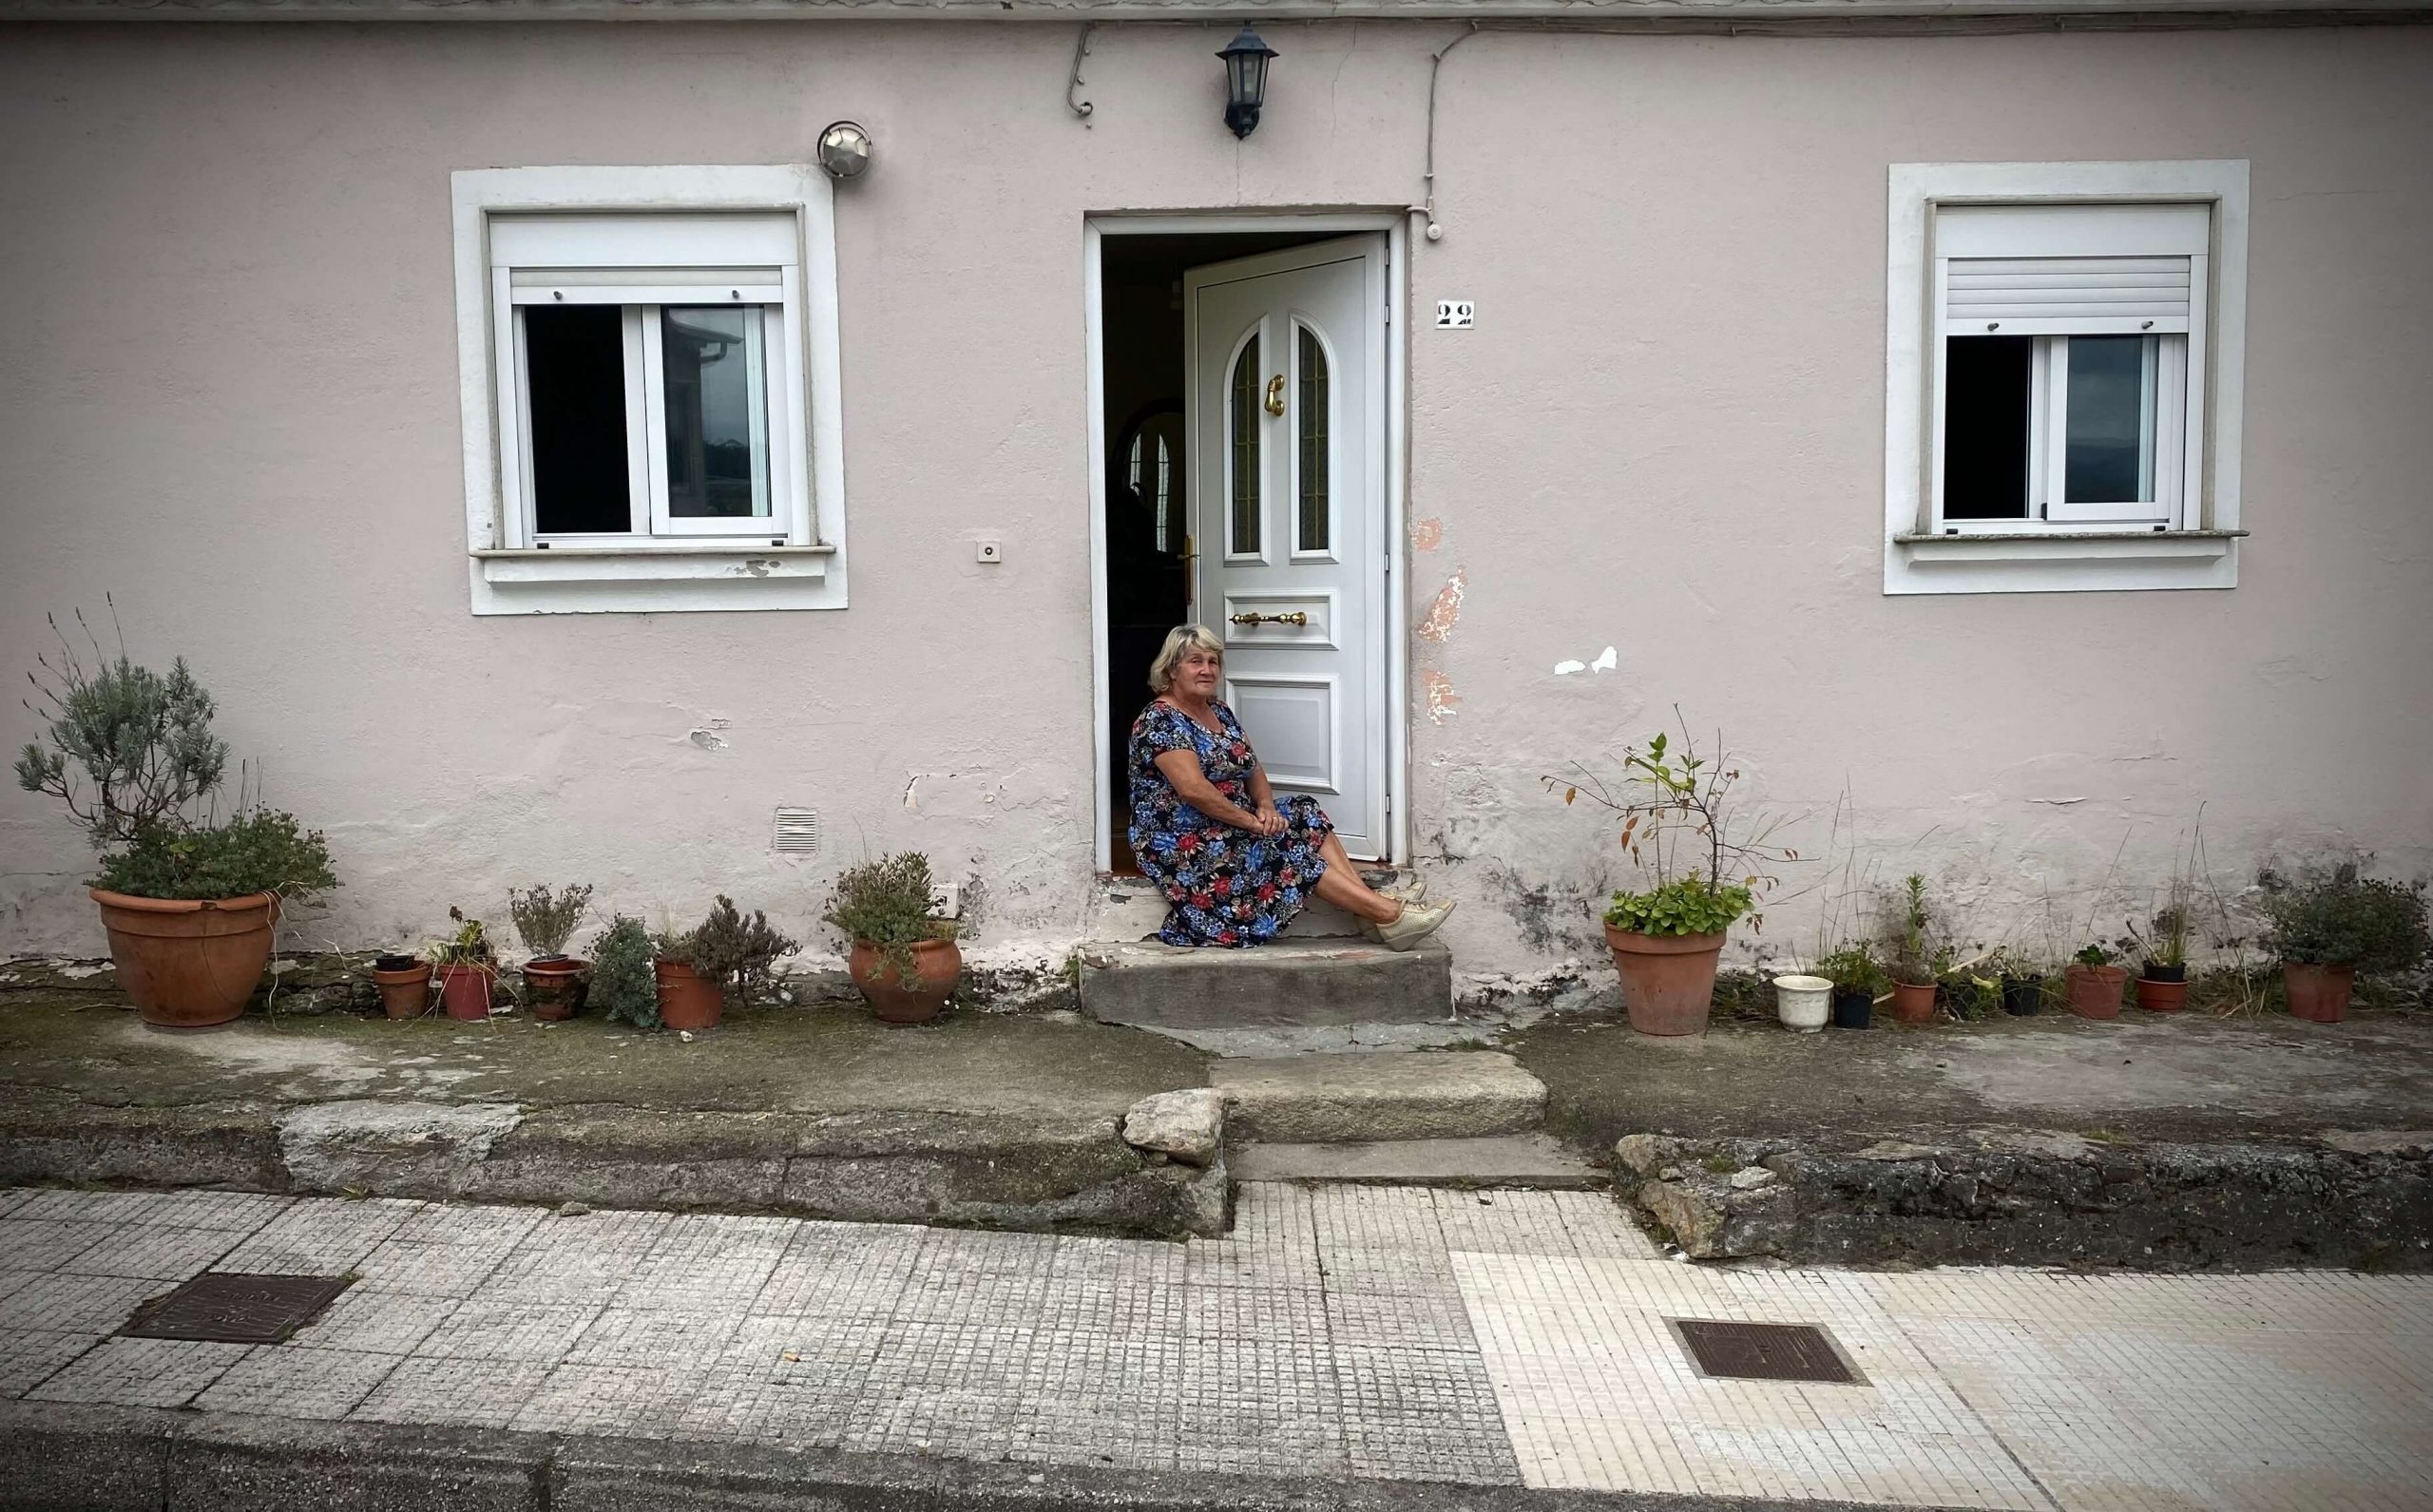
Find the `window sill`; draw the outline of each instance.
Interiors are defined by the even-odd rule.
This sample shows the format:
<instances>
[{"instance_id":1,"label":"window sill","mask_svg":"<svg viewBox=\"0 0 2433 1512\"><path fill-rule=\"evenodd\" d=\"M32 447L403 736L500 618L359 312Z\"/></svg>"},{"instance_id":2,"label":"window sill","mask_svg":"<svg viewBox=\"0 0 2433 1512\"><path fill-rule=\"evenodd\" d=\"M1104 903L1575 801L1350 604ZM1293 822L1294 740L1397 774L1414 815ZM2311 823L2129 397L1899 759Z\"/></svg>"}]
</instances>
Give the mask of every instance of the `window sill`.
<instances>
[{"instance_id":1,"label":"window sill","mask_svg":"<svg viewBox=\"0 0 2433 1512\"><path fill-rule=\"evenodd\" d=\"M545 548L484 548L469 552L476 614L843 608L842 553L833 545L783 545L688 542L675 545L556 545Z\"/></svg>"},{"instance_id":2,"label":"window sill","mask_svg":"<svg viewBox=\"0 0 2433 1512\"><path fill-rule=\"evenodd\" d=\"M1985 530L1955 534L1905 532L1888 537L1886 593L2022 592L2227 587L2235 586L2237 545L2249 533L2243 530L2093 529Z\"/></svg>"}]
</instances>

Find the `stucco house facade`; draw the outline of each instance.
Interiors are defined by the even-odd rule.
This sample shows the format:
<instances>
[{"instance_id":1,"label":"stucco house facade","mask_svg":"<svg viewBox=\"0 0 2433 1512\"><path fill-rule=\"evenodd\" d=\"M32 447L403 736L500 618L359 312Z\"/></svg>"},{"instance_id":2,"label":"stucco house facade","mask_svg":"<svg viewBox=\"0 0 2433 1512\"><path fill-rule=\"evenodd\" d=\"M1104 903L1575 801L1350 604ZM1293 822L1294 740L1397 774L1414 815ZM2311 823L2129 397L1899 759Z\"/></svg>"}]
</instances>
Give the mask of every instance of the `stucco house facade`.
<instances>
[{"instance_id":1,"label":"stucco house facade","mask_svg":"<svg viewBox=\"0 0 2433 1512\"><path fill-rule=\"evenodd\" d=\"M812 935L829 878L862 855L917 847L959 885L974 959L1046 969L1121 925L1121 745L1158 635L1186 618L1224 629L1231 691L1280 787L1319 794L1359 854L1415 869L1462 905L1446 934L1466 983L1539 979L1594 949L1596 901L1629 873L1610 827L1544 782L1663 726L1721 735L1800 863L1766 928L1778 949L1808 950L1839 882L1922 871L1983 935L2130 909L2202 833L2217 876L2361 849L2397 876L2433 868L2433 7L2402 5L1437 2L1247 8L1203 0L903 4L318 0L135 8L109 0L0 0L0 263L8 295L0 642L29 664L54 613L113 602L138 660L188 658L272 801L327 831L345 886L290 948L410 941L527 881L591 881L604 905L681 919L722 891ZM81 836L33 794L0 794L0 949L102 953ZM1222 48L1248 20L1274 53L1255 131L1228 129ZM832 179L819 145L833 122L859 125L868 169Z\"/></svg>"}]
</instances>

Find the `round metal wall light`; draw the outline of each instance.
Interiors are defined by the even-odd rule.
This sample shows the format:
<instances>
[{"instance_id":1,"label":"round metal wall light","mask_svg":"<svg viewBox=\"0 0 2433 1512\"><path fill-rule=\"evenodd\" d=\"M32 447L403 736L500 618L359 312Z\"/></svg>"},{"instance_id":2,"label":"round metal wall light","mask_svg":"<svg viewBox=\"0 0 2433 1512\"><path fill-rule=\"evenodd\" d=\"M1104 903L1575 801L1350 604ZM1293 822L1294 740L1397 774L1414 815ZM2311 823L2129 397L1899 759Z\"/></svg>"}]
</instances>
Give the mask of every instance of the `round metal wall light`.
<instances>
[{"instance_id":1,"label":"round metal wall light","mask_svg":"<svg viewBox=\"0 0 2433 1512\"><path fill-rule=\"evenodd\" d=\"M1246 22L1239 33L1216 55L1224 61L1227 78L1227 104L1223 120L1237 139L1246 138L1257 125L1262 109L1269 61L1277 56Z\"/></svg>"},{"instance_id":2,"label":"round metal wall light","mask_svg":"<svg viewBox=\"0 0 2433 1512\"><path fill-rule=\"evenodd\" d=\"M856 122L841 119L826 127L818 138L817 153L820 165L832 178L841 181L857 178L869 168L872 150L872 141L868 131Z\"/></svg>"}]
</instances>

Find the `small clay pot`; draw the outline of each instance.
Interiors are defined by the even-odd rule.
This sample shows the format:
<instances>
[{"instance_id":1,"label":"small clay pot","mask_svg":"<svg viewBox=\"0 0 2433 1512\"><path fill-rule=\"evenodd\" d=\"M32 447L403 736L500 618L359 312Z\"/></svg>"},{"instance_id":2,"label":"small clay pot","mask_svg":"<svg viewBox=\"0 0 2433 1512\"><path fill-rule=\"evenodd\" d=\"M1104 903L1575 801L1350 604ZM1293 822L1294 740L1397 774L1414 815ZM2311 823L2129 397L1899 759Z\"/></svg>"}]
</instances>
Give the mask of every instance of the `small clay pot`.
<instances>
[{"instance_id":1,"label":"small clay pot","mask_svg":"<svg viewBox=\"0 0 2433 1512\"><path fill-rule=\"evenodd\" d=\"M445 965L437 969L442 1005L449 1018L464 1022L484 1022L490 1016L493 1006L493 988L497 968L488 964Z\"/></svg>"},{"instance_id":2,"label":"small clay pot","mask_svg":"<svg viewBox=\"0 0 2433 1512\"><path fill-rule=\"evenodd\" d=\"M663 1026L674 1031L699 1031L716 1027L721 1021L724 998L722 985L681 962L660 959L654 963L659 1009Z\"/></svg>"},{"instance_id":3,"label":"small clay pot","mask_svg":"<svg viewBox=\"0 0 2433 1512\"><path fill-rule=\"evenodd\" d=\"M1870 1027L1873 1000L1871 992L1865 987L1836 986L1832 997L1832 1027L1847 1029L1865 1029Z\"/></svg>"},{"instance_id":4,"label":"small clay pot","mask_svg":"<svg viewBox=\"0 0 2433 1512\"><path fill-rule=\"evenodd\" d=\"M1726 939L1725 931L1686 935L1652 935L1619 929L1608 924L1603 930L1619 974L1628 1021L1635 1031L1653 1036L1702 1034L1707 1027L1719 955Z\"/></svg>"},{"instance_id":5,"label":"small clay pot","mask_svg":"<svg viewBox=\"0 0 2433 1512\"><path fill-rule=\"evenodd\" d=\"M430 964L409 957L382 956L379 962L403 961L405 966L393 967L376 964L373 973L386 1017L393 1020L406 1020L419 1017L428 1012L431 1005L432 968Z\"/></svg>"},{"instance_id":6,"label":"small clay pot","mask_svg":"<svg viewBox=\"0 0 2433 1512\"><path fill-rule=\"evenodd\" d=\"M1905 1024L1923 1024L1931 1022L1934 1017L1937 984L1931 981L1924 983L1908 983L1896 981L1892 986L1892 1001L1895 1020Z\"/></svg>"},{"instance_id":7,"label":"small clay pot","mask_svg":"<svg viewBox=\"0 0 2433 1512\"><path fill-rule=\"evenodd\" d=\"M2136 985L2136 1003L2142 1010L2156 1012L2179 1012L2184 1005L2188 986L2183 974L2181 979L2160 979L2140 975Z\"/></svg>"},{"instance_id":8,"label":"small clay pot","mask_svg":"<svg viewBox=\"0 0 2433 1512\"><path fill-rule=\"evenodd\" d=\"M2284 962L2284 978L2289 1008L2294 1018L2319 1023L2343 1023L2353 986L2354 968L2350 967Z\"/></svg>"},{"instance_id":9,"label":"small clay pot","mask_svg":"<svg viewBox=\"0 0 2433 1512\"><path fill-rule=\"evenodd\" d=\"M528 961L523 967L527 1005L535 1019L555 1022L571 1018L582 1008L587 984L584 975L589 963L561 955Z\"/></svg>"},{"instance_id":10,"label":"small clay pot","mask_svg":"<svg viewBox=\"0 0 2433 1512\"><path fill-rule=\"evenodd\" d=\"M99 907L121 989L136 1004L145 1024L167 1027L204 1027L231 1022L241 1015L269 960L278 908L278 894L265 892L218 900L161 900L92 889L87 891Z\"/></svg>"},{"instance_id":11,"label":"small clay pot","mask_svg":"<svg viewBox=\"0 0 2433 1512\"><path fill-rule=\"evenodd\" d=\"M910 986L902 983L896 970L885 965L881 947L868 941L854 941L848 958L849 973L878 1019L893 1024L921 1024L937 1018L959 982L963 963L958 945L953 940L932 940L911 944L915 978Z\"/></svg>"},{"instance_id":12,"label":"small clay pot","mask_svg":"<svg viewBox=\"0 0 2433 1512\"><path fill-rule=\"evenodd\" d=\"M2013 1016L2033 1016L2040 1012L2043 992L2043 979L2036 976L2004 976L2001 982L2002 1005L2006 1014Z\"/></svg>"},{"instance_id":13,"label":"small clay pot","mask_svg":"<svg viewBox=\"0 0 2433 1512\"><path fill-rule=\"evenodd\" d=\"M2092 967L2073 962L2064 970L2066 995L2071 1011L2080 1017L2096 1020L2114 1020L2118 1017L2128 978L2127 968L2117 966Z\"/></svg>"}]
</instances>

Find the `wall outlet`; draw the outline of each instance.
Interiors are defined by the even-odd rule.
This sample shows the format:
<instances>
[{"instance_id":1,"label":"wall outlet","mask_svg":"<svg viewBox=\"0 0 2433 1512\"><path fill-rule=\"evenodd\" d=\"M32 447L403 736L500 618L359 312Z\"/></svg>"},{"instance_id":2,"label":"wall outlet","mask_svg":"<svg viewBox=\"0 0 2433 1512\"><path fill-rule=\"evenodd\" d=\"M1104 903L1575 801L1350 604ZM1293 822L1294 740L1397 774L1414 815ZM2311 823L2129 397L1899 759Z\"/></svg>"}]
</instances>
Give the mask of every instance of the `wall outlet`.
<instances>
[{"instance_id":1,"label":"wall outlet","mask_svg":"<svg viewBox=\"0 0 2433 1512\"><path fill-rule=\"evenodd\" d=\"M1444 329L1469 329L1474 325L1475 302L1467 299L1437 300L1436 327Z\"/></svg>"},{"instance_id":2,"label":"wall outlet","mask_svg":"<svg viewBox=\"0 0 2433 1512\"><path fill-rule=\"evenodd\" d=\"M960 919L963 911L963 883L956 881L932 881L932 913L938 917L948 919Z\"/></svg>"},{"instance_id":3,"label":"wall outlet","mask_svg":"<svg viewBox=\"0 0 2433 1512\"><path fill-rule=\"evenodd\" d=\"M995 539L984 539L975 543L975 559L978 563L992 565L1001 563L1004 559L1002 543Z\"/></svg>"}]
</instances>

